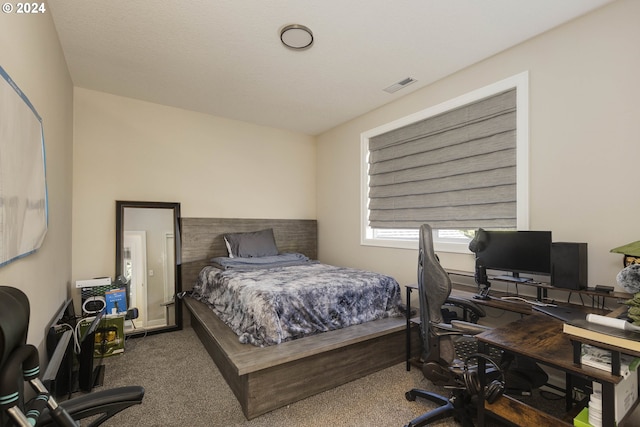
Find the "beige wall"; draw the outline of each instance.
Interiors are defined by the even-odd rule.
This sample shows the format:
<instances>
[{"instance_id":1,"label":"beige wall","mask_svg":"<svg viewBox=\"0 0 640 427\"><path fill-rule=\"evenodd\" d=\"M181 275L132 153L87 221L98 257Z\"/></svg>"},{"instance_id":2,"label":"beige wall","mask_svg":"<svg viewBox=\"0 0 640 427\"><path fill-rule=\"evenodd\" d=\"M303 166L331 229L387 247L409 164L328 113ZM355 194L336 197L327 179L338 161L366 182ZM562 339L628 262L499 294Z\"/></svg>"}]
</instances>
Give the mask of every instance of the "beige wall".
<instances>
[{"instance_id":1,"label":"beige wall","mask_svg":"<svg viewBox=\"0 0 640 427\"><path fill-rule=\"evenodd\" d=\"M115 200L180 202L182 217L300 218L314 220L316 213L316 148L314 138L305 135L221 118L75 87L74 100L73 255L73 280L115 275Z\"/></svg>"},{"instance_id":2,"label":"beige wall","mask_svg":"<svg viewBox=\"0 0 640 427\"><path fill-rule=\"evenodd\" d=\"M14 286L24 291L31 300L31 317L28 342L40 347L41 352L46 327L67 296L69 290L71 275L72 138L73 134L72 109L72 84L50 14L28 15L4 14L0 14L0 64L26 95L43 119L46 155L46 168L49 202L49 215L48 232L40 249L35 253L0 268L0 284Z\"/></svg>"},{"instance_id":3,"label":"beige wall","mask_svg":"<svg viewBox=\"0 0 640 427\"><path fill-rule=\"evenodd\" d=\"M621 256L608 253L611 248L640 239L640 200L636 190L638 163L638 122L640 118L638 71L640 67L640 24L640 1L622 0L484 61L325 133L318 138L318 186L319 256L323 261L375 270L394 276L403 284L416 282L417 251L360 246L360 133L505 78L529 70L530 83L530 229L552 229L555 241L576 241L589 243L589 285L603 284L612 285L622 264ZM440 254L445 267L471 270L473 263L471 255Z\"/></svg>"}]
</instances>

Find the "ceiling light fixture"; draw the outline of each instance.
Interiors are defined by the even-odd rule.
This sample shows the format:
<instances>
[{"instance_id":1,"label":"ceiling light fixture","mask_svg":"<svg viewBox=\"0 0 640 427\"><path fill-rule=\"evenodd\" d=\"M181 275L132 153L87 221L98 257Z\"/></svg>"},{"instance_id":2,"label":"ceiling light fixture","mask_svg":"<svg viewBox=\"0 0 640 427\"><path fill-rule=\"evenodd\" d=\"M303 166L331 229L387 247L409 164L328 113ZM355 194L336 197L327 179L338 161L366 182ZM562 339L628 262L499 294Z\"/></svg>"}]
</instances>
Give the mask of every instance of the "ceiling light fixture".
<instances>
[{"instance_id":1,"label":"ceiling light fixture","mask_svg":"<svg viewBox=\"0 0 640 427\"><path fill-rule=\"evenodd\" d=\"M303 50L309 48L313 43L314 39L312 31L304 25L292 24L282 28L280 32L280 38L283 44L290 49L299 50Z\"/></svg>"}]
</instances>

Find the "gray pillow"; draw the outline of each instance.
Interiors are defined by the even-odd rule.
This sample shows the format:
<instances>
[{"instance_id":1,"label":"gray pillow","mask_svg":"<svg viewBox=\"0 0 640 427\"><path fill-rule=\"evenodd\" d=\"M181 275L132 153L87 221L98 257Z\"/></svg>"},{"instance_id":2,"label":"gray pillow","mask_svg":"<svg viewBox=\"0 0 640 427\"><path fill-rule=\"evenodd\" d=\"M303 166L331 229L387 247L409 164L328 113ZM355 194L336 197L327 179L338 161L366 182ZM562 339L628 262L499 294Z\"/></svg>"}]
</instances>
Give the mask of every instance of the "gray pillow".
<instances>
[{"instance_id":1,"label":"gray pillow","mask_svg":"<svg viewBox=\"0 0 640 427\"><path fill-rule=\"evenodd\" d=\"M225 234L224 238L227 243L230 257L241 257L245 258L271 256L278 255L278 251L272 229L266 229L261 231L242 233Z\"/></svg>"}]
</instances>

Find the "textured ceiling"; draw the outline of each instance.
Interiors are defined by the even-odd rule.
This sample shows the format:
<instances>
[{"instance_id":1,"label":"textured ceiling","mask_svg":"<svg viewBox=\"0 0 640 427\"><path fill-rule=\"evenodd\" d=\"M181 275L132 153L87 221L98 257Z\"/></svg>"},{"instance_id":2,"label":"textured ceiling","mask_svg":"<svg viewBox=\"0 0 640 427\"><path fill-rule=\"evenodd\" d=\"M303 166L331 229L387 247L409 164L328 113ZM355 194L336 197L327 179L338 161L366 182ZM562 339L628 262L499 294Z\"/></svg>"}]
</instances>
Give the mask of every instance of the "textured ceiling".
<instances>
[{"instance_id":1,"label":"textured ceiling","mask_svg":"<svg viewBox=\"0 0 640 427\"><path fill-rule=\"evenodd\" d=\"M49 5L75 86L263 125L316 135L605 4L612 0L496 0L212 0L168 1L146 0L48 0ZM281 46L278 29L293 22L313 29L315 41L309 50L294 51ZM382 91L388 86L407 77L414 77L417 82L393 94Z\"/></svg>"}]
</instances>

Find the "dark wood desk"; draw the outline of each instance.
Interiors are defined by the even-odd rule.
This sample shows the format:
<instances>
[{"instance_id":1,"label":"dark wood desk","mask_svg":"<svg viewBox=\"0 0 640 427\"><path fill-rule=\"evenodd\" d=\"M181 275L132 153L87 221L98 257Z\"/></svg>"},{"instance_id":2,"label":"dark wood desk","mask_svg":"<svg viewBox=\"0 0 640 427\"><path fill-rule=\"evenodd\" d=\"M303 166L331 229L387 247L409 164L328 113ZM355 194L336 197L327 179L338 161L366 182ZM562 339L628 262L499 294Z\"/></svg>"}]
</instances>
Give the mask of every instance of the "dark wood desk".
<instances>
[{"instance_id":1,"label":"dark wood desk","mask_svg":"<svg viewBox=\"0 0 640 427\"><path fill-rule=\"evenodd\" d=\"M489 307L516 313L529 315L536 312L532 304L516 300L504 299L500 299L504 296L513 296L513 294L509 295L502 293L496 292L486 300L473 298L478 294L469 291L453 288L451 294L453 296L457 296L461 298L466 298L480 306ZM563 302L554 301L553 303L560 306L566 306L582 308L588 313L593 313L603 315L608 315L610 310L594 307L584 305L570 304ZM523 297L528 300L534 300L534 298L527 296ZM549 299L544 302L551 302Z\"/></svg>"},{"instance_id":2,"label":"dark wood desk","mask_svg":"<svg viewBox=\"0 0 640 427\"><path fill-rule=\"evenodd\" d=\"M451 291L450 295L459 298L468 300L480 306L494 308L526 315L536 313L531 304L514 300L501 300L500 298L507 295L496 291L493 296L486 300L473 298L477 293L454 286ZM406 370L409 371L411 367L411 357L416 351L412 348L411 331L412 324L419 325L420 321L419 316L411 318L409 314L411 310L411 302L412 292L418 290L418 284L405 285L406 293L407 312L406 323ZM603 315L607 315L610 311L602 309L583 306L590 313L594 313ZM463 320L468 321L467 314L465 311ZM558 303L561 305L570 305L568 304Z\"/></svg>"},{"instance_id":3,"label":"dark wood desk","mask_svg":"<svg viewBox=\"0 0 640 427\"><path fill-rule=\"evenodd\" d=\"M528 286L536 289L537 300L543 300L547 298L550 292L560 291L562 293L573 293L586 296L600 301L604 307L606 299L628 299L634 296L629 293L616 291L607 293L597 291L593 288L579 290L553 286L549 283L532 281L514 282L490 275L488 280L504 283L510 283L516 285ZM473 272L449 269L447 271L450 276L457 276L471 278L475 277ZM500 292L492 289L490 294L500 294Z\"/></svg>"},{"instance_id":4,"label":"dark wood desk","mask_svg":"<svg viewBox=\"0 0 640 427\"><path fill-rule=\"evenodd\" d=\"M572 394L572 376L576 376L592 381L596 381L603 385L603 426L614 425L615 413L615 385L621 381L622 377L591 367L583 367L575 360L576 350L580 345L579 341L572 343L568 335L562 333L563 322L535 311L531 304L510 300L503 300L499 298L507 294L492 290L492 298L488 300L474 299L475 292L454 285L450 295L468 299L478 305L528 315L521 319L504 326L477 335L481 351L487 353L489 346L497 347L510 352L527 356L537 361L565 372L566 388L566 402L567 410L573 405ZM600 299L611 298L617 299L628 298L630 294L620 293L601 294L590 290L573 291L539 283L523 283L538 287L538 299L547 297L547 291L560 289L585 295L596 296ZM419 323L419 319L411 319L407 315L406 367L410 370L410 357L413 350L411 346L411 327L413 323ZM570 305L574 307L583 307L586 312L607 315L610 311L602 308L573 305L575 304L558 303L558 305ZM406 298L409 313L412 290L417 290L417 285L406 285ZM480 426L484 425L485 409L481 403L478 409L478 421ZM485 360L478 359L480 377L485 370ZM448 271L452 275L470 276L469 272ZM509 398L513 401L503 407L518 406L521 402ZM533 415L528 421L535 420ZM533 320L529 315L536 316Z\"/></svg>"},{"instance_id":5,"label":"dark wood desk","mask_svg":"<svg viewBox=\"0 0 640 427\"><path fill-rule=\"evenodd\" d=\"M453 288L451 294L451 295L467 299L480 306L489 307L521 314L532 314L532 305L527 303L515 300L502 300L501 297L506 295L499 292L493 292L493 296L486 300L473 298L478 294L475 292L471 292L467 290L463 290L458 288ZM532 296L526 298L533 300Z\"/></svg>"},{"instance_id":6,"label":"dark wood desk","mask_svg":"<svg viewBox=\"0 0 640 427\"><path fill-rule=\"evenodd\" d=\"M501 327L484 332L476 336L479 342L479 348L481 352L487 353L489 346L497 347L509 352L526 356L548 366L561 370L566 373L567 405L571 406L571 376L575 375L591 381L596 381L602 384L603 396L603 402L602 413L604 426L613 426L615 417L615 385L621 381L622 377L611 374L603 370L584 366L574 363L573 354L573 346L568 336L562 332L563 322L542 314L536 313ZM485 405L479 402L478 409L478 426L485 426ZM481 383L484 384L485 361L479 358L478 365L478 370Z\"/></svg>"}]
</instances>

